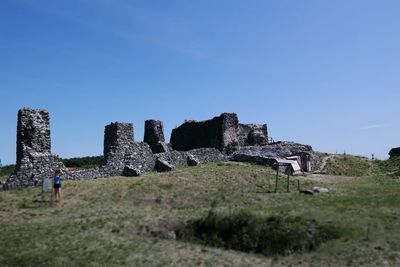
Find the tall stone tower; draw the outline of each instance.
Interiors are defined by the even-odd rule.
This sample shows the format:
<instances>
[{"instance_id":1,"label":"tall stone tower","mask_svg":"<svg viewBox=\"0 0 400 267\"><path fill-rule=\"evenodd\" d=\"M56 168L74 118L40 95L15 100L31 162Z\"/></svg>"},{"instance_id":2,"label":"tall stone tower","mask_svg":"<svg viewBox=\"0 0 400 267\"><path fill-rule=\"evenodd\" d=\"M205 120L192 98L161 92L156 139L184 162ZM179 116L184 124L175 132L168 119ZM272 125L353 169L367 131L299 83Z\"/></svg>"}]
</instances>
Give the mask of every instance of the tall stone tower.
<instances>
[{"instance_id":1,"label":"tall stone tower","mask_svg":"<svg viewBox=\"0 0 400 267\"><path fill-rule=\"evenodd\" d=\"M159 153L166 152L169 150L167 145L165 142L164 134L163 129L163 122L159 120L147 120L145 121L144 142L145 142L149 145L152 150L153 153Z\"/></svg>"},{"instance_id":2,"label":"tall stone tower","mask_svg":"<svg viewBox=\"0 0 400 267\"><path fill-rule=\"evenodd\" d=\"M51 154L50 121L50 117L48 111L44 110L24 108L18 111L16 154L16 167L13 176L21 180L29 181L30 180L48 178L52 177L55 169L66 169L64 165L61 161L58 156Z\"/></svg>"},{"instance_id":3,"label":"tall stone tower","mask_svg":"<svg viewBox=\"0 0 400 267\"><path fill-rule=\"evenodd\" d=\"M135 169L140 173L154 169L155 160L152 152L148 144L143 142L134 142L134 129L132 123L115 122L105 126L104 137L104 157L101 168L110 176L117 175L122 175L125 168L128 166Z\"/></svg>"}]
</instances>

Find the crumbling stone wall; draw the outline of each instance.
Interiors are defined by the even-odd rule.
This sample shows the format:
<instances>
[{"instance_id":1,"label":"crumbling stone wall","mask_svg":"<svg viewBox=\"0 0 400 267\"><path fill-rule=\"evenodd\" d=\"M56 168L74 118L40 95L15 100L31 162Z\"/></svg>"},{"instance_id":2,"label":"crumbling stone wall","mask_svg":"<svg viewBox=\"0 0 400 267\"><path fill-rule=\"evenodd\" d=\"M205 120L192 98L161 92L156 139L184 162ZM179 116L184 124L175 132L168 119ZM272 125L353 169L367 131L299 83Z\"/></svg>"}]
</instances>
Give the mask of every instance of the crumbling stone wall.
<instances>
[{"instance_id":1,"label":"crumbling stone wall","mask_svg":"<svg viewBox=\"0 0 400 267\"><path fill-rule=\"evenodd\" d=\"M229 154L238 149L237 128L238 130L238 119L236 113L224 113L210 120L202 121L188 121L173 130L171 136L171 145L174 150L185 151L198 148L215 148L221 151L221 152Z\"/></svg>"},{"instance_id":2,"label":"crumbling stone wall","mask_svg":"<svg viewBox=\"0 0 400 267\"><path fill-rule=\"evenodd\" d=\"M101 171L108 173L110 176L115 175L122 175L124 168L128 165L142 172L154 169L154 163L155 161L154 156L148 144L143 142L135 142L134 139L133 124L129 123L124 123L116 122L110 124L105 127L104 140L104 160L101 167Z\"/></svg>"},{"instance_id":3,"label":"crumbling stone wall","mask_svg":"<svg viewBox=\"0 0 400 267\"><path fill-rule=\"evenodd\" d=\"M153 153L161 153L166 152L168 151L168 147L165 141L163 129L163 125L162 121L158 120L147 120L145 121L144 142L145 142L149 145Z\"/></svg>"},{"instance_id":4,"label":"crumbling stone wall","mask_svg":"<svg viewBox=\"0 0 400 267\"><path fill-rule=\"evenodd\" d=\"M106 126L104 132L104 159L100 167L86 170L68 171L62 163L58 156L51 154L50 123L49 113L44 110L22 109L18 113L17 140L17 164L13 175L4 183L0 183L0 191L34 185L44 178L51 178L56 168L64 170L66 179L88 179L121 175L132 176L137 176L147 171L153 170L162 171L171 170L177 166L187 165L192 166L202 163L223 161L227 160L251 162L262 164L272 164L279 158L296 155L301 157L303 170L309 160L313 166L316 160L310 146L287 142L278 142L268 146L268 136L267 125L247 124L239 124L236 113L225 113L206 121L188 121L173 130L171 136L171 148L165 142L162 121L151 120L145 121L145 142L135 142L133 124L116 122Z\"/></svg>"},{"instance_id":5,"label":"crumbling stone wall","mask_svg":"<svg viewBox=\"0 0 400 267\"><path fill-rule=\"evenodd\" d=\"M259 145L263 146L268 144L268 132L267 125L265 124L239 124L237 133L239 146L250 146Z\"/></svg>"},{"instance_id":6,"label":"crumbling stone wall","mask_svg":"<svg viewBox=\"0 0 400 267\"><path fill-rule=\"evenodd\" d=\"M37 179L41 180L45 178L49 178L53 176L54 170L58 168L60 169L67 170L57 155L51 155L50 121L50 117L48 111L45 110L24 108L18 111L16 154L17 157L15 170L11 178L22 183L32 184Z\"/></svg>"},{"instance_id":7,"label":"crumbling stone wall","mask_svg":"<svg viewBox=\"0 0 400 267\"><path fill-rule=\"evenodd\" d=\"M125 154L132 142L134 142L134 132L132 123L126 123L116 122L105 126L104 137L103 155L104 155L104 165L111 164L109 163L123 162Z\"/></svg>"},{"instance_id":8,"label":"crumbling stone wall","mask_svg":"<svg viewBox=\"0 0 400 267\"><path fill-rule=\"evenodd\" d=\"M284 159L290 156L300 156L302 170L306 171L310 171L315 168L317 162L317 158L311 146L292 142L276 142L276 143L264 146L250 146L242 147L237 151L233 153L230 157L230 161L235 161L255 163L265 165L271 165L275 163L276 159ZM307 163L309 160L311 169L308 169Z\"/></svg>"},{"instance_id":9,"label":"crumbling stone wall","mask_svg":"<svg viewBox=\"0 0 400 267\"><path fill-rule=\"evenodd\" d=\"M219 162L228 160L228 158L218 150L214 148L197 148L199 149L194 149L186 151L169 151L164 153L160 153L156 155L156 159L161 159L169 163L175 167L180 166L186 166L190 165L188 158L197 160L198 164L213 162Z\"/></svg>"},{"instance_id":10,"label":"crumbling stone wall","mask_svg":"<svg viewBox=\"0 0 400 267\"><path fill-rule=\"evenodd\" d=\"M389 152L390 159L391 158L396 157L400 157L400 147L395 147L397 148L392 148Z\"/></svg>"},{"instance_id":11,"label":"crumbling stone wall","mask_svg":"<svg viewBox=\"0 0 400 267\"><path fill-rule=\"evenodd\" d=\"M51 153L50 121L50 117L48 111L44 110L23 108L18 111L17 132L17 164L19 164L23 158L32 152Z\"/></svg>"}]
</instances>

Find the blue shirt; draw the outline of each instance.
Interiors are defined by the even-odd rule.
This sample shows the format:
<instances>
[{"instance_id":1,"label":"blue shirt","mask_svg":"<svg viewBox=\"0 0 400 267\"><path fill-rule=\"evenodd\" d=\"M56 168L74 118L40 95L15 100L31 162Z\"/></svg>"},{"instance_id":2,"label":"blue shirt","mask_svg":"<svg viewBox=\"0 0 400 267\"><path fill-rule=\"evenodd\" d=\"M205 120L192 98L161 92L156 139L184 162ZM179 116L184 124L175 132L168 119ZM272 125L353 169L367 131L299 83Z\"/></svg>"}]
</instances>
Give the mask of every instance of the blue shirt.
<instances>
[{"instance_id":1,"label":"blue shirt","mask_svg":"<svg viewBox=\"0 0 400 267\"><path fill-rule=\"evenodd\" d=\"M54 184L61 185L61 177L59 176L55 176L54 179Z\"/></svg>"}]
</instances>

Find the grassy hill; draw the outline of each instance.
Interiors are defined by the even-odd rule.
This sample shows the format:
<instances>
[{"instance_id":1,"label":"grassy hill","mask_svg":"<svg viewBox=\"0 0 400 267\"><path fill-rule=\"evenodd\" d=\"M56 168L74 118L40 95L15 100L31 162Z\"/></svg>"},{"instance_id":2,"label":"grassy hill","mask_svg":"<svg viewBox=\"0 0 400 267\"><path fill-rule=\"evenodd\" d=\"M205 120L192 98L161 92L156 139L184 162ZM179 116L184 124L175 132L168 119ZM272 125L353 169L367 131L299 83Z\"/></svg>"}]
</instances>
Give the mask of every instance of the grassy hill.
<instances>
[{"instance_id":1,"label":"grassy hill","mask_svg":"<svg viewBox=\"0 0 400 267\"><path fill-rule=\"evenodd\" d=\"M371 176L375 176L384 175L394 177L400 177L400 157L397 157L386 160L375 160L373 161L365 157L357 156L346 154L337 154L317 153L319 160L319 164L316 166L319 167L326 157L327 163L324 169L323 173L330 175L347 176L354 177Z\"/></svg>"},{"instance_id":2,"label":"grassy hill","mask_svg":"<svg viewBox=\"0 0 400 267\"><path fill-rule=\"evenodd\" d=\"M137 266L296 266L400 266L400 185L399 178L383 171L381 166L367 176L351 177L326 175L299 177L302 188L320 186L329 188L329 193L310 196L297 194L295 178L291 183L293 191L285 193L285 181L281 177L278 194L270 193L274 187L274 172L266 167L247 164L218 163L183 168L167 173L148 173L141 177L130 178L120 177L82 181L66 181L63 187L63 201L60 205L50 204L50 195L37 188L0 193L0 266L116 266L120 265ZM268 249L265 239L274 240L274 244L283 250Z\"/></svg>"},{"instance_id":3,"label":"grassy hill","mask_svg":"<svg viewBox=\"0 0 400 267\"><path fill-rule=\"evenodd\" d=\"M332 154L328 160L325 171L326 174L336 175L353 176L359 177L369 175L373 171L378 171L374 168L373 170L373 162L367 158L359 156L355 156L346 154Z\"/></svg>"}]
</instances>

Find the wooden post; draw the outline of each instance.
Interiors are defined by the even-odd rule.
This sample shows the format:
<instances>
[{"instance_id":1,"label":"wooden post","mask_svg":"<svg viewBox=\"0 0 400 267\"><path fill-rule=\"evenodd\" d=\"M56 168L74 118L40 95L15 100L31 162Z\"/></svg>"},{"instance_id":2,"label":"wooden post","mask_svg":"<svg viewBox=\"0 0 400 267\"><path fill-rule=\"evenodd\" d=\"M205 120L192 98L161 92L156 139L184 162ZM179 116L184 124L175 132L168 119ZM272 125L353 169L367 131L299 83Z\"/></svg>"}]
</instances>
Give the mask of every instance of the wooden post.
<instances>
[{"instance_id":1,"label":"wooden post","mask_svg":"<svg viewBox=\"0 0 400 267\"><path fill-rule=\"evenodd\" d=\"M279 171L279 163L277 163L277 171L276 176L275 189L275 193L277 193L278 185Z\"/></svg>"},{"instance_id":2,"label":"wooden post","mask_svg":"<svg viewBox=\"0 0 400 267\"><path fill-rule=\"evenodd\" d=\"M290 178L289 180L290 176L290 172L288 172L287 177L287 192L290 192Z\"/></svg>"},{"instance_id":3,"label":"wooden post","mask_svg":"<svg viewBox=\"0 0 400 267\"><path fill-rule=\"evenodd\" d=\"M50 192L51 196L50 197L50 206L53 206L54 202L54 198L53 200L54 194L54 187L52 187L52 190Z\"/></svg>"}]
</instances>

